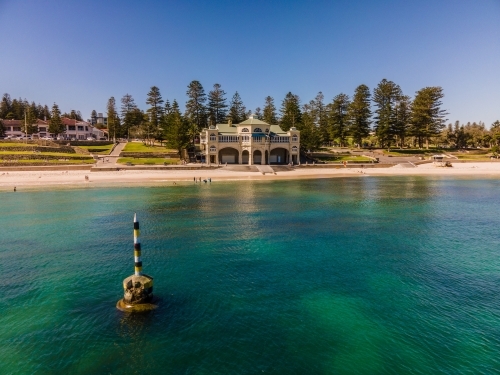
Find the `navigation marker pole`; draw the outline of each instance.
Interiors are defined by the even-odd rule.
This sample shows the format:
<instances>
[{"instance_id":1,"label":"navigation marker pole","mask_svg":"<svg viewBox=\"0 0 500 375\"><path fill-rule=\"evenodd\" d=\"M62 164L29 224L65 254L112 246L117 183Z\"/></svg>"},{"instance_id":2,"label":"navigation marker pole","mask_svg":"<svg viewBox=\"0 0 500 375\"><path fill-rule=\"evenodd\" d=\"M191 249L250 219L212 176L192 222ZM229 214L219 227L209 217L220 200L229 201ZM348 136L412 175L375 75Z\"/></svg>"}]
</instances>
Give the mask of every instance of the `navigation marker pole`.
<instances>
[{"instance_id":1,"label":"navigation marker pole","mask_svg":"<svg viewBox=\"0 0 500 375\"><path fill-rule=\"evenodd\" d=\"M116 306L119 310L127 312L139 312L148 311L156 308L157 306L154 300L153 291L153 277L142 273L142 268L141 245L139 239L140 233L139 224L136 213L134 216L133 232L134 242L134 264L135 270L134 274L123 280L124 295L123 299L119 300Z\"/></svg>"},{"instance_id":2,"label":"navigation marker pole","mask_svg":"<svg viewBox=\"0 0 500 375\"><path fill-rule=\"evenodd\" d=\"M140 234L139 223L137 220L137 217L135 213L134 214L134 250L135 272L135 276L141 276L142 274L142 268L141 251L141 247L139 239Z\"/></svg>"}]
</instances>

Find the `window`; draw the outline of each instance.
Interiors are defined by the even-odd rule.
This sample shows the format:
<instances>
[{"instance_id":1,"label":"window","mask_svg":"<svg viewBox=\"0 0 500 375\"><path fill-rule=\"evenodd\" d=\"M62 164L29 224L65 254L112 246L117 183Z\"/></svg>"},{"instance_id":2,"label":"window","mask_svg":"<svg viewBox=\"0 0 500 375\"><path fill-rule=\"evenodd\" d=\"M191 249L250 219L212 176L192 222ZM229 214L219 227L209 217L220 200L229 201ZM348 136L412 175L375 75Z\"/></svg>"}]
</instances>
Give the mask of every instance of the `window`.
<instances>
[{"instance_id":1,"label":"window","mask_svg":"<svg viewBox=\"0 0 500 375\"><path fill-rule=\"evenodd\" d=\"M215 146L211 146L210 149L210 153L215 153L216 151L216 147Z\"/></svg>"},{"instance_id":2,"label":"window","mask_svg":"<svg viewBox=\"0 0 500 375\"><path fill-rule=\"evenodd\" d=\"M223 142L227 143L234 142L238 142L239 140L239 136L235 136L219 135L219 142Z\"/></svg>"},{"instance_id":3,"label":"window","mask_svg":"<svg viewBox=\"0 0 500 375\"><path fill-rule=\"evenodd\" d=\"M216 139L216 135L212 133L211 135L210 133L210 141L215 141Z\"/></svg>"},{"instance_id":4,"label":"window","mask_svg":"<svg viewBox=\"0 0 500 375\"><path fill-rule=\"evenodd\" d=\"M254 132L260 132L261 134L262 130L260 128L256 128L255 127Z\"/></svg>"},{"instance_id":5,"label":"window","mask_svg":"<svg viewBox=\"0 0 500 375\"><path fill-rule=\"evenodd\" d=\"M290 137L284 136L275 136L271 138L271 142L274 143L289 143L289 141Z\"/></svg>"},{"instance_id":6,"label":"window","mask_svg":"<svg viewBox=\"0 0 500 375\"><path fill-rule=\"evenodd\" d=\"M292 152L297 152L298 149L297 146L293 146L292 148Z\"/></svg>"},{"instance_id":7,"label":"window","mask_svg":"<svg viewBox=\"0 0 500 375\"><path fill-rule=\"evenodd\" d=\"M83 131L84 129L84 127L82 126L78 126L78 131Z\"/></svg>"},{"instance_id":8,"label":"window","mask_svg":"<svg viewBox=\"0 0 500 375\"><path fill-rule=\"evenodd\" d=\"M240 131L243 132L249 132L249 129L248 128L244 128Z\"/></svg>"},{"instance_id":9,"label":"window","mask_svg":"<svg viewBox=\"0 0 500 375\"><path fill-rule=\"evenodd\" d=\"M13 131L21 131L21 127L13 127Z\"/></svg>"},{"instance_id":10,"label":"window","mask_svg":"<svg viewBox=\"0 0 500 375\"><path fill-rule=\"evenodd\" d=\"M75 131L75 126L74 125L70 126L72 125L68 126L68 130L71 131Z\"/></svg>"},{"instance_id":11,"label":"window","mask_svg":"<svg viewBox=\"0 0 500 375\"><path fill-rule=\"evenodd\" d=\"M293 135L292 138L292 142L297 142L298 140L298 136L297 135Z\"/></svg>"},{"instance_id":12,"label":"window","mask_svg":"<svg viewBox=\"0 0 500 375\"><path fill-rule=\"evenodd\" d=\"M241 135L242 142L249 142L250 140L250 136L248 135L243 135L242 137Z\"/></svg>"},{"instance_id":13,"label":"window","mask_svg":"<svg viewBox=\"0 0 500 375\"><path fill-rule=\"evenodd\" d=\"M269 133L269 129L265 129L265 133Z\"/></svg>"}]
</instances>

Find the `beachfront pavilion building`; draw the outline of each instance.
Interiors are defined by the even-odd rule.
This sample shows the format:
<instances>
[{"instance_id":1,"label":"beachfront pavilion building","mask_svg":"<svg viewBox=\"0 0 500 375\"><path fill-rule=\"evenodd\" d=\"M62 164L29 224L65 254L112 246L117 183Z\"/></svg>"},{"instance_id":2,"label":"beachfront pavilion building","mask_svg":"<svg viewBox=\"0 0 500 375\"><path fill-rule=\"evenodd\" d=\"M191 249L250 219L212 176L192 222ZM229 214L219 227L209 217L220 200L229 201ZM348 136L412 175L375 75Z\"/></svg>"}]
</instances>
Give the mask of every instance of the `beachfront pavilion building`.
<instances>
[{"instance_id":1,"label":"beachfront pavilion building","mask_svg":"<svg viewBox=\"0 0 500 375\"><path fill-rule=\"evenodd\" d=\"M231 123L212 125L202 130L200 136L201 152L207 164L235 164L258 165L300 163L300 132L293 127L285 133L278 125L272 125L257 119L253 114L250 118L238 124Z\"/></svg>"}]
</instances>

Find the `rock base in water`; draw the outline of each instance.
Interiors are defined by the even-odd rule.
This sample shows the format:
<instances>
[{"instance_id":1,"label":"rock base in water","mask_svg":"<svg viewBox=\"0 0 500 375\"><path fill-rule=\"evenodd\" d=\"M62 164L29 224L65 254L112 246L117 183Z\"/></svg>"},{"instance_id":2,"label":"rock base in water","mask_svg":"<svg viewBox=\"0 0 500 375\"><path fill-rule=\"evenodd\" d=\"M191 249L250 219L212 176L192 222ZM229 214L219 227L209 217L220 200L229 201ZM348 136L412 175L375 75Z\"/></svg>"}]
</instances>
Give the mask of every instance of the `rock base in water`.
<instances>
[{"instance_id":1,"label":"rock base in water","mask_svg":"<svg viewBox=\"0 0 500 375\"><path fill-rule=\"evenodd\" d=\"M126 278L123 282L124 294L124 298L118 301L117 308L126 312L136 312L149 311L154 309L158 306L154 303L153 290L153 277L146 275L133 275Z\"/></svg>"},{"instance_id":2,"label":"rock base in water","mask_svg":"<svg viewBox=\"0 0 500 375\"><path fill-rule=\"evenodd\" d=\"M116 305L117 309L118 309L124 312L145 312L150 311L155 309L159 306L153 302L155 302L153 299L152 301L147 303L131 304L127 302L123 299L120 299L117 303Z\"/></svg>"}]
</instances>

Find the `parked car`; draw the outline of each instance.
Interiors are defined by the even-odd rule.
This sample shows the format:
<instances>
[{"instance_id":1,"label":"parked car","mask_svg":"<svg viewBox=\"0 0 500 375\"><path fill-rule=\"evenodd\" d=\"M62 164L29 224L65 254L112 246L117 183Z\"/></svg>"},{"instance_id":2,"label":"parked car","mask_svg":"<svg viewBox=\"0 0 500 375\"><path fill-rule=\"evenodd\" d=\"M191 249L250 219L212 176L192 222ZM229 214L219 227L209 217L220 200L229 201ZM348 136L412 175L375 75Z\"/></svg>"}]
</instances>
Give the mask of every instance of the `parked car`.
<instances>
[{"instance_id":1,"label":"parked car","mask_svg":"<svg viewBox=\"0 0 500 375\"><path fill-rule=\"evenodd\" d=\"M46 136L46 137L41 138L44 140L52 140L54 139L50 136Z\"/></svg>"},{"instance_id":2,"label":"parked car","mask_svg":"<svg viewBox=\"0 0 500 375\"><path fill-rule=\"evenodd\" d=\"M94 141L96 140L92 137L87 137L87 139L85 140L90 141Z\"/></svg>"}]
</instances>

